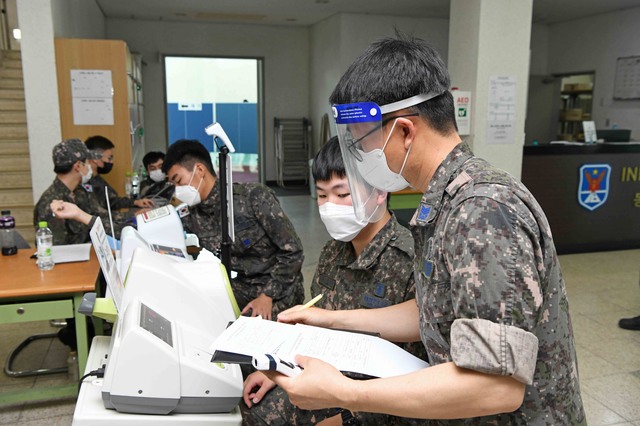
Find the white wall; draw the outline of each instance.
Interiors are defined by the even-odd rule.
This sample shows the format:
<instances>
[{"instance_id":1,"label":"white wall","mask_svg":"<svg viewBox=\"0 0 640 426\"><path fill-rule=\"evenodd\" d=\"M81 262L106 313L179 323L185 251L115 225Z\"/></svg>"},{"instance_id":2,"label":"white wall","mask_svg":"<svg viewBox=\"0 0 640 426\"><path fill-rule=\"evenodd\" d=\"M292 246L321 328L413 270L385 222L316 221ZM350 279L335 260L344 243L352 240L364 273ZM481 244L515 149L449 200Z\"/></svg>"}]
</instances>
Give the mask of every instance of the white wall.
<instances>
[{"instance_id":1,"label":"white wall","mask_svg":"<svg viewBox=\"0 0 640 426\"><path fill-rule=\"evenodd\" d=\"M50 185L54 177L51 153L53 146L61 141L61 130L55 61L54 36L85 38L104 38L104 17L93 0L18 0L17 4L19 24L22 31L21 47L26 110L34 204L38 200L43 191Z\"/></svg>"},{"instance_id":2,"label":"white wall","mask_svg":"<svg viewBox=\"0 0 640 426\"><path fill-rule=\"evenodd\" d=\"M640 56L640 7L617 12L610 13L549 26L549 73L566 73L588 71L595 71L595 79L592 116L597 128L604 128L608 118L611 124L616 123L620 128L631 129L632 138L640 139L640 101L613 101L613 94L617 57Z\"/></svg>"},{"instance_id":3,"label":"white wall","mask_svg":"<svg viewBox=\"0 0 640 426\"><path fill-rule=\"evenodd\" d=\"M52 0L52 13L55 38L76 38L99 39L105 38L106 34L106 24L104 15L95 0Z\"/></svg>"},{"instance_id":4,"label":"white wall","mask_svg":"<svg viewBox=\"0 0 640 426\"><path fill-rule=\"evenodd\" d=\"M531 29L530 56L530 64L529 75L548 75L549 37L549 28L547 25L539 24L533 24Z\"/></svg>"},{"instance_id":5,"label":"white wall","mask_svg":"<svg viewBox=\"0 0 640 426\"><path fill-rule=\"evenodd\" d=\"M157 149L166 150L166 124L163 67L160 58L161 54L205 56L251 57L264 59L264 83L266 180L276 180L273 117L309 117L309 28L271 26L143 21L123 19L107 19L107 38L125 40L131 51L141 53L143 58L143 81L145 116L145 142L147 150Z\"/></svg>"},{"instance_id":6,"label":"white wall","mask_svg":"<svg viewBox=\"0 0 640 426\"><path fill-rule=\"evenodd\" d=\"M310 32L310 117L314 127L313 134L314 147L313 153L317 152L321 143L326 141L319 141L322 116L326 113L329 118L329 134L335 134L335 128L328 98L345 69L339 57L341 36L341 19L339 15L335 15L330 18L312 26Z\"/></svg>"},{"instance_id":7,"label":"white wall","mask_svg":"<svg viewBox=\"0 0 640 426\"><path fill-rule=\"evenodd\" d=\"M394 36L395 29L421 38L432 44L439 52L446 63L447 57L449 23L448 19L424 19L388 16L356 14L342 14L334 16L311 27L310 47L311 55L311 119L315 126L314 139L316 150L319 146L318 138L321 118L324 113L331 113L328 98L342 75L353 61L373 42L383 37ZM335 125L330 114L330 132L335 136Z\"/></svg>"}]
</instances>

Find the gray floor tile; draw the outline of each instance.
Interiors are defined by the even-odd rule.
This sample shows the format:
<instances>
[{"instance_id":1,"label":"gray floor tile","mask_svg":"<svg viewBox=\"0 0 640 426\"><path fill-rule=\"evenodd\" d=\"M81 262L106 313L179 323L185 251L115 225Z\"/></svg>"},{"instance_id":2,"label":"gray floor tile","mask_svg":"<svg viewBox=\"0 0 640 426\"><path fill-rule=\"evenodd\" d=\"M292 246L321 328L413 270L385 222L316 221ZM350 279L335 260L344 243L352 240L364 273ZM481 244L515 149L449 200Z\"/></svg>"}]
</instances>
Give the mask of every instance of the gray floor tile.
<instances>
[{"instance_id":1,"label":"gray floor tile","mask_svg":"<svg viewBox=\"0 0 640 426\"><path fill-rule=\"evenodd\" d=\"M625 419L608 408L603 404L591 397L590 395L583 391L582 396L585 412L587 419L589 425L613 425L625 421Z\"/></svg>"},{"instance_id":2,"label":"gray floor tile","mask_svg":"<svg viewBox=\"0 0 640 426\"><path fill-rule=\"evenodd\" d=\"M635 421L640 420L640 388L640 379L630 374L620 374L583 380L581 385L585 392L609 409L618 414L626 421Z\"/></svg>"}]
</instances>

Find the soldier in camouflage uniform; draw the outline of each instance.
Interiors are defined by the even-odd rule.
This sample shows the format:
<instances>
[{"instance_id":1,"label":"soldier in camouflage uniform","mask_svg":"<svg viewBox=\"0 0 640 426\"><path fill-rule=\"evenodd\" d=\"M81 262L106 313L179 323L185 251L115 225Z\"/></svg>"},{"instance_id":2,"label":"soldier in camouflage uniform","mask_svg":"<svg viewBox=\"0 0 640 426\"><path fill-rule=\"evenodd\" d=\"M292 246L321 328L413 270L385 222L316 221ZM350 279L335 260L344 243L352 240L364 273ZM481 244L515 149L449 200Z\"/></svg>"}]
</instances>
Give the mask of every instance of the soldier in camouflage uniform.
<instances>
[{"instance_id":1,"label":"soldier in camouflage uniform","mask_svg":"<svg viewBox=\"0 0 640 426\"><path fill-rule=\"evenodd\" d=\"M86 146L93 154L93 158L91 162L92 171L92 177L87 183L83 183L82 187L90 194L89 198L98 202L103 209L108 209L107 203L105 197L105 188L106 188L109 200L111 210L127 209L134 208L149 208L154 207L154 203L148 198L137 199L126 197L121 197L118 193L101 175L107 174L112 170L113 164L113 151L115 148L114 144L107 138L102 136L90 136L85 142ZM127 216L133 217L133 212Z\"/></svg>"},{"instance_id":2,"label":"soldier in camouflage uniform","mask_svg":"<svg viewBox=\"0 0 640 426\"><path fill-rule=\"evenodd\" d=\"M261 315L269 320L282 310L302 302L304 298L303 279L301 271L303 260L302 245L292 224L282 209L273 191L261 184L233 184L233 197L235 240L231 247L231 269L238 273L231 283L238 304L244 314L250 311L252 316ZM167 174L168 179L176 185L175 196L190 206L190 214L183 218L184 229L197 235L201 246L215 253L221 245L220 207L220 188L211 161L210 155L204 146L197 141L182 140L171 145L166 155L162 170Z\"/></svg>"},{"instance_id":3,"label":"soldier in camouflage uniform","mask_svg":"<svg viewBox=\"0 0 640 426\"><path fill-rule=\"evenodd\" d=\"M364 177L370 184L384 190L402 180L425 193L411 223L417 251L415 264L417 304L410 302L378 310L374 316L367 310L334 312L311 309L281 313L278 320L351 329L378 331L389 340L422 338L432 366L402 377L352 382L323 362L302 356L296 360L306 370L294 379L275 374L271 378L288 391L291 401L302 407L342 406L353 411L374 411L436 420L429 424L550 425L586 424L579 386L577 362L565 285L547 220L531 193L512 176L473 156L457 133L448 73L438 54L421 40L402 38L377 41L348 69L330 98L334 104L368 101L376 102L384 115L375 131L363 136L355 126L352 134L342 133L344 144L359 151L360 161L375 162L375 173ZM375 149L383 150L385 156L365 155Z\"/></svg>"},{"instance_id":4,"label":"soldier in camouflage uniform","mask_svg":"<svg viewBox=\"0 0 640 426\"><path fill-rule=\"evenodd\" d=\"M53 245L59 245L84 243L90 241L89 232L95 221L97 216L101 216L105 229L111 234L111 229L107 212L96 205L91 203L84 190L80 186L83 180L87 181L91 174L91 167L87 162L93 158L93 155L80 140L76 139L65 140L54 146L52 154L56 177L51 186L44 191L34 208L34 225L36 229L40 221L46 221L53 234ZM124 222L115 221L118 233ZM54 217L52 211L56 213Z\"/></svg>"},{"instance_id":5,"label":"soldier in camouflage uniform","mask_svg":"<svg viewBox=\"0 0 640 426\"><path fill-rule=\"evenodd\" d=\"M143 198L149 197L157 205L161 206L170 202L173 197L175 187L166 180L166 176L162 171L162 165L164 161L165 153L158 151L153 151L146 153L142 160L148 176L140 183L140 197Z\"/></svg>"},{"instance_id":6,"label":"soldier in camouflage uniform","mask_svg":"<svg viewBox=\"0 0 640 426\"><path fill-rule=\"evenodd\" d=\"M321 207L321 218L333 239L327 242L321 252L311 286L311 295L323 294L322 299L314 305L325 309L338 310L380 308L413 299L416 295L413 274L414 242L410 232L399 224L392 213L386 210L381 219L373 223L361 223L353 228L349 225L352 221L339 221L339 217L326 215ZM353 414L338 408L308 411L299 409L291 404L285 392L267 379L262 372L255 372L245 381L244 402L241 406L245 425L298 425L315 424L340 413L345 420L353 415L360 424L419 424L419 421L380 414L362 412ZM351 217L356 218L351 203L350 191L340 151L338 140L335 136L321 148L314 160L312 171L317 187L319 207L328 203L349 206ZM420 342L400 345L421 359L426 359L426 352ZM378 201L386 208L386 192L385 198Z\"/></svg>"}]
</instances>

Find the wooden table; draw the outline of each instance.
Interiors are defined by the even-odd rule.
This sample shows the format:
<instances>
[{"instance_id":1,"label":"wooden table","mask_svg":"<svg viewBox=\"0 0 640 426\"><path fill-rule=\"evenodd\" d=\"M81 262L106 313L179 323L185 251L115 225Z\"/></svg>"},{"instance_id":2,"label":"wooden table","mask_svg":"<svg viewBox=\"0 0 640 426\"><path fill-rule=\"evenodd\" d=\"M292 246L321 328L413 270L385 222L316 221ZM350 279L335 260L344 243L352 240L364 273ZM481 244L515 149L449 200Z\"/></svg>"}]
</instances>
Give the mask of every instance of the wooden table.
<instances>
[{"instance_id":1,"label":"wooden table","mask_svg":"<svg viewBox=\"0 0 640 426\"><path fill-rule=\"evenodd\" d=\"M76 312L85 292L93 292L100 267L96 255L91 253L90 261L58 264L50 271L42 271L37 267L35 259L30 258L34 251L33 249L25 249L12 256L0 256L0 324L4 324L75 317L75 322L78 350L78 364L79 372L84 372L88 354L88 338L85 316ZM77 383L43 389L31 389L0 394L0 404L5 404L64 396L74 396L77 392Z\"/></svg>"}]
</instances>

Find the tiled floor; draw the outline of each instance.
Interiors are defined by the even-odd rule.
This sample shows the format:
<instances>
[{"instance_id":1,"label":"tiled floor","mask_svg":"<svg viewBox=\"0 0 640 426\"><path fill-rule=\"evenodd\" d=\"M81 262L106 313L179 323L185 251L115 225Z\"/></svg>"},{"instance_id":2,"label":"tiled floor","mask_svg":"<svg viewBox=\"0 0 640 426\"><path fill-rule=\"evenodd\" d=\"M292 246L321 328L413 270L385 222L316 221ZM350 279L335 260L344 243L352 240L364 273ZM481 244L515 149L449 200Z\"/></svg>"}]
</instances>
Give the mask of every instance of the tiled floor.
<instances>
[{"instance_id":1,"label":"tiled floor","mask_svg":"<svg viewBox=\"0 0 640 426\"><path fill-rule=\"evenodd\" d=\"M628 331L617 328L619 318L640 315L640 250L620 251L560 256L567 287L577 347L583 399L590 425L626 425L640 426L640 331ZM329 237L318 215L315 200L307 196L281 196L282 203L302 239L305 251L304 274L306 284L310 283L320 250ZM69 425L72 421L75 400L62 399L55 401L0 407L0 425ZM46 362L52 365L64 364L67 356L67 348L55 340L46 340L33 345L17 365L37 365ZM0 360L5 360L7 352L27 335L50 330L49 323L43 323L0 326ZM39 387L54 382L66 382L66 375L55 375L36 378L8 378L0 373L0 392L25 387Z\"/></svg>"}]
</instances>

